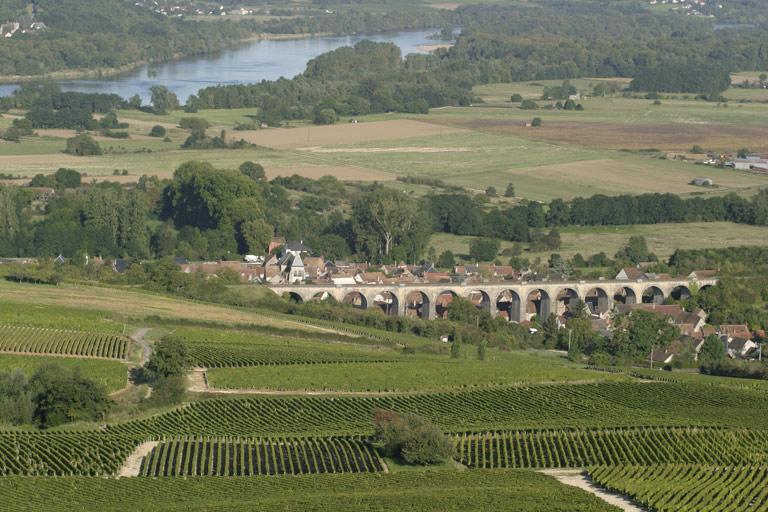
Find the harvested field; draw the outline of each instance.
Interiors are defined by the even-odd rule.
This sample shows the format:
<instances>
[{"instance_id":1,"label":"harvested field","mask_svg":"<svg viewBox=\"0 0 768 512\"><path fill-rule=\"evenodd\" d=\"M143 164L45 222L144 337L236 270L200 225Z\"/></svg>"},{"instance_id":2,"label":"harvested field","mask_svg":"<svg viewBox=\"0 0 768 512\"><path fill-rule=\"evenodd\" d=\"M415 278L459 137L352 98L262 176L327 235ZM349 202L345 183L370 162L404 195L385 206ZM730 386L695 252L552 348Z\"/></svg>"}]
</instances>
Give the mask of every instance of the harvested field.
<instances>
[{"instance_id":1,"label":"harvested field","mask_svg":"<svg viewBox=\"0 0 768 512\"><path fill-rule=\"evenodd\" d=\"M541 128L527 128L520 122L515 120L483 119L473 119L454 123L458 127L500 134L510 134L531 139L573 144L585 147L611 149L632 149L655 148L663 150L676 150L687 149L696 144L709 149L729 150L736 147L746 147L758 151L768 150L768 140L764 126L720 124L709 124L681 118L674 123L664 124L576 122L546 120Z\"/></svg>"},{"instance_id":2,"label":"harvested field","mask_svg":"<svg viewBox=\"0 0 768 512\"><path fill-rule=\"evenodd\" d=\"M467 131L460 127L449 127L412 120L392 120L353 124L342 124L327 126L310 126L299 128L281 128L238 133L237 137L258 145L272 148L285 149L331 145L366 143L375 141L419 137L452 133L459 133Z\"/></svg>"},{"instance_id":3,"label":"harvested field","mask_svg":"<svg viewBox=\"0 0 768 512\"><path fill-rule=\"evenodd\" d=\"M314 153L441 153L464 152L474 151L472 149L464 147L403 147L381 148L333 148L311 147L309 148L299 148L300 151L306 151Z\"/></svg>"},{"instance_id":4,"label":"harvested field","mask_svg":"<svg viewBox=\"0 0 768 512\"><path fill-rule=\"evenodd\" d=\"M540 180L559 183L559 186L590 186L594 188L594 193L604 193L612 195L618 192L629 193L673 193L712 192L751 187L761 182L768 183L768 179L747 173L688 164L675 165L671 162L657 161L649 159L601 159L572 162L509 170L509 175L532 176ZM720 189L703 189L689 184L692 179L702 174L713 178Z\"/></svg>"}]
</instances>

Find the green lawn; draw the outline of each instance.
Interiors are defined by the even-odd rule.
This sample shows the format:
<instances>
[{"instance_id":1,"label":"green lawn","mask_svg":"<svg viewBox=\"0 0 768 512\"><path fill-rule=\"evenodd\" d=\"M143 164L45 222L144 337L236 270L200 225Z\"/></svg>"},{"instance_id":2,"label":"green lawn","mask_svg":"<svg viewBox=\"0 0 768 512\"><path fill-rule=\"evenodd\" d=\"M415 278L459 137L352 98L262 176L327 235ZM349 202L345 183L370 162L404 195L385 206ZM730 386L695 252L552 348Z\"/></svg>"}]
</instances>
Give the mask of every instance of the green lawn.
<instances>
[{"instance_id":1,"label":"green lawn","mask_svg":"<svg viewBox=\"0 0 768 512\"><path fill-rule=\"evenodd\" d=\"M86 359L78 359L66 357L22 356L1 354L0 359L0 372L11 372L19 369L28 376L41 366L49 364L55 364L68 369L78 371L82 376L92 380L104 386L108 392L113 392L124 388L127 383L127 367L123 363L113 361Z\"/></svg>"}]
</instances>

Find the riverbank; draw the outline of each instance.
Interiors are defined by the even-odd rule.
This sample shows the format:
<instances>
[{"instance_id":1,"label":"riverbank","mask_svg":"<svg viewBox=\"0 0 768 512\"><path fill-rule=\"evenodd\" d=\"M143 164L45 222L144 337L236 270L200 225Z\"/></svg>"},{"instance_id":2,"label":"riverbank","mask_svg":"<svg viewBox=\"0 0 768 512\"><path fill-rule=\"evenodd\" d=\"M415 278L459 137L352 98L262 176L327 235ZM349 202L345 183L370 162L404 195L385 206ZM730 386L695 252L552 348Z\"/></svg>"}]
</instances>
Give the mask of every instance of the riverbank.
<instances>
[{"instance_id":1,"label":"riverbank","mask_svg":"<svg viewBox=\"0 0 768 512\"><path fill-rule=\"evenodd\" d=\"M47 73L34 75L6 75L0 76L0 84L10 84L43 80L59 81L80 80L88 80L110 78L129 73L145 65L162 64L185 58L192 58L210 54L176 54L171 59L159 61L139 61L114 68L84 69L75 69L55 71ZM220 51L231 49L243 44L258 41L281 41L306 39L313 37L331 37L332 33L283 34L257 33L236 42L232 45L221 49Z\"/></svg>"}]
</instances>

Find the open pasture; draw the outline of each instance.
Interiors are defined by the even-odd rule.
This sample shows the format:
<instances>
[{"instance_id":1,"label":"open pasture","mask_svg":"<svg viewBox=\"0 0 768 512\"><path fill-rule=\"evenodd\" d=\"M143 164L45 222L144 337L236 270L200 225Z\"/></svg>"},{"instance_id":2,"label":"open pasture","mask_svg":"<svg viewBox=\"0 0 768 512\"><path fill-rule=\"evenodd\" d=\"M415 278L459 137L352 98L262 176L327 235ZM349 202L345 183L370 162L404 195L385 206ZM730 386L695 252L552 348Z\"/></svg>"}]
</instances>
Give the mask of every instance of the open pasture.
<instances>
[{"instance_id":1,"label":"open pasture","mask_svg":"<svg viewBox=\"0 0 768 512\"><path fill-rule=\"evenodd\" d=\"M611 257L620 249L625 247L631 236L644 236L651 251L661 258L668 258L676 249L717 248L743 246L761 246L768 245L768 232L762 227L725 222L695 223L676 223L652 225L610 226L572 226L559 228L562 243L561 247L553 251L565 257L571 257L578 253L585 257L602 252ZM454 235L446 233L434 233L430 239L429 246L434 247L438 254L450 249L454 254L469 256L469 242L475 237ZM522 256L529 258L541 257L546 260L549 256L550 252L523 252ZM503 241L501 245L502 249L514 246L512 242Z\"/></svg>"},{"instance_id":2,"label":"open pasture","mask_svg":"<svg viewBox=\"0 0 768 512\"><path fill-rule=\"evenodd\" d=\"M768 511L768 490L765 485L768 474L768 467L763 463L754 465L740 464L727 465L717 464L707 465L673 464L644 466L640 465L613 466L602 466L594 467L589 470L589 475L595 483L609 490L629 496L635 501L651 510L672 510L682 512L739 512L746 511L763 512Z\"/></svg>"},{"instance_id":3,"label":"open pasture","mask_svg":"<svg viewBox=\"0 0 768 512\"><path fill-rule=\"evenodd\" d=\"M609 379L613 380L627 378L606 373L602 375L565 362L556 356L547 357L525 352L500 352L489 348L486 361L471 360L467 361L423 356L415 356L396 362L362 362L321 365L274 365L255 368L225 368L210 370L207 375L212 388L241 389L257 388L284 391L307 391L318 390L348 392L403 392L423 390L435 390L503 385Z\"/></svg>"},{"instance_id":4,"label":"open pasture","mask_svg":"<svg viewBox=\"0 0 768 512\"><path fill-rule=\"evenodd\" d=\"M278 510L292 512L351 512L397 510L417 510L425 512L507 512L512 502L517 512L618 512L617 508L584 491L558 483L554 478L530 471L510 470L488 471L409 471L389 474L371 473L313 475L267 478L132 478L114 479L92 478L0 478L0 508L7 512L49 512L51 503L59 504L62 509L89 512L124 512L128 510L147 512L250 512L254 510Z\"/></svg>"}]
</instances>

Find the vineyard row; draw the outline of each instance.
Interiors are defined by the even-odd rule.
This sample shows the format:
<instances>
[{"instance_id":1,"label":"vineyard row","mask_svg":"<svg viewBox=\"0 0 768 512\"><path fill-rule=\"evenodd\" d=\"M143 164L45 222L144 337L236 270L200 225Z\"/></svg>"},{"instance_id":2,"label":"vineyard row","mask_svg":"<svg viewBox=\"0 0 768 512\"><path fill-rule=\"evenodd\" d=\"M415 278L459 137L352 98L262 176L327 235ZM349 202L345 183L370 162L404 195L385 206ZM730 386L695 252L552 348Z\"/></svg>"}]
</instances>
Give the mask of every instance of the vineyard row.
<instances>
[{"instance_id":1,"label":"vineyard row","mask_svg":"<svg viewBox=\"0 0 768 512\"><path fill-rule=\"evenodd\" d=\"M127 338L115 335L65 330L38 328L33 327L4 325L0 327L0 352L8 352L28 354L45 354L118 359L125 359L127 354L129 342Z\"/></svg>"}]
</instances>

